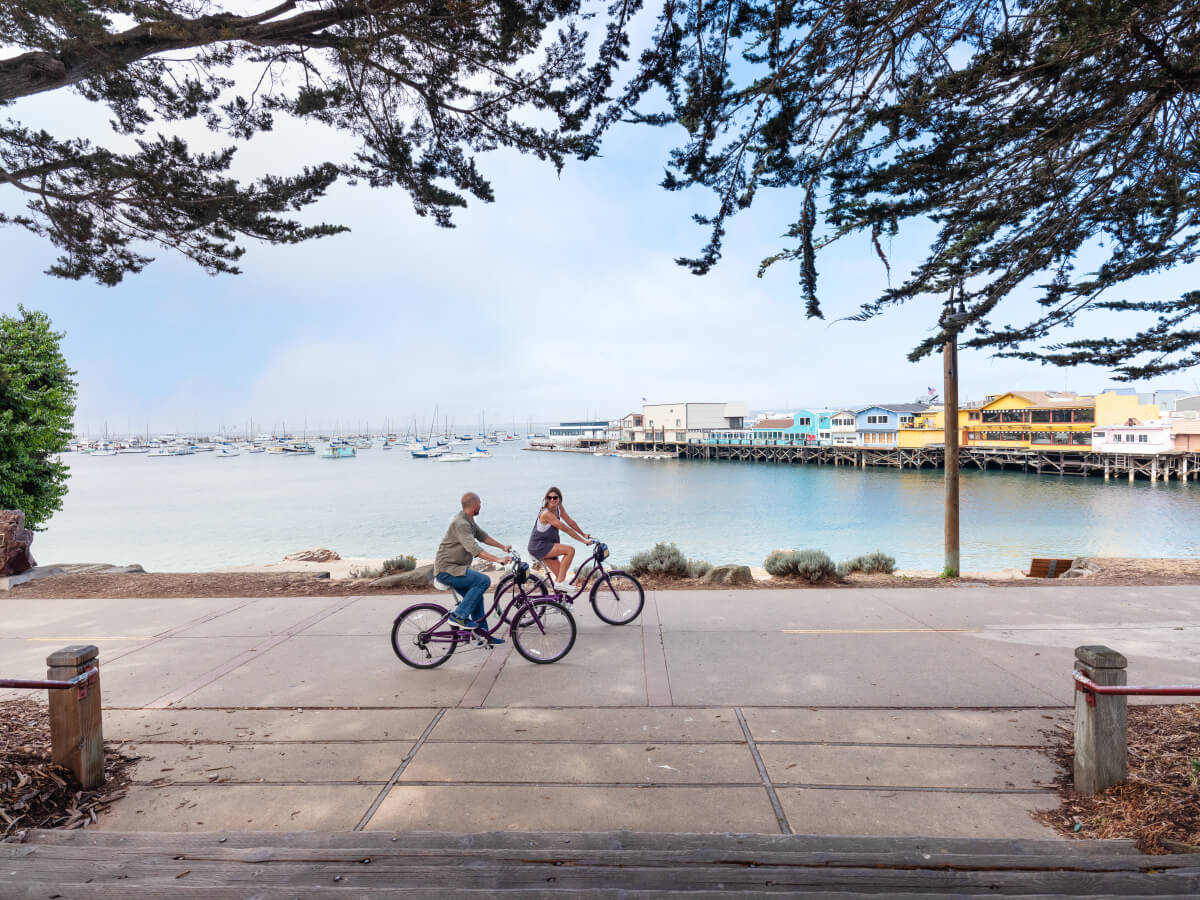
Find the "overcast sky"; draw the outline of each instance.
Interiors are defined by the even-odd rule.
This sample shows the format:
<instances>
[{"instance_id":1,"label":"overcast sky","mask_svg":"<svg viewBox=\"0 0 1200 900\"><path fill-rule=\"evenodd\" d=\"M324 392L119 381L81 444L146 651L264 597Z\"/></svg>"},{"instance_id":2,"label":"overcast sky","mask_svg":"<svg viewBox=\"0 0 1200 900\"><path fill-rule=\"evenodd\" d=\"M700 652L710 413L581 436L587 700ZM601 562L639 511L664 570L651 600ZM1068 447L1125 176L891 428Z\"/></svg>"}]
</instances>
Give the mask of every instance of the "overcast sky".
<instances>
[{"instance_id":1,"label":"overcast sky","mask_svg":"<svg viewBox=\"0 0 1200 900\"><path fill-rule=\"evenodd\" d=\"M779 247L780 236L799 212L799 195L760 193L754 208L731 221L723 260L713 273L697 278L672 260L697 253L708 236L689 216L713 209L705 192L668 194L658 187L667 151L682 133L628 128L616 130L597 161L570 164L559 178L549 165L509 152L482 157L479 166L492 181L497 202L456 212L457 229L442 230L414 214L406 193L338 186L305 217L349 225L351 232L296 247L249 245L240 276L209 277L189 261L163 251L146 271L111 289L44 276L57 253L50 245L11 227L0 236L1 311L12 312L18 303L48 312L80 381L77 426L80 432L207 431L254 422L293 430L390 424L402 431L414 417L427 422L435 406L462 430L485 420L491 425L618 416L649 402L740 400L757 410L910 401L941 385L941 357L911 364L905 354L930 332L936 303L898 310L867 323L833 322L886 285L885 272L865 238L844 242L817 259L826 321L805 319L794 266L779 265L757 280L758 260ZM1062 370L964 352L960 358L963 399L1020 388L1100 391L1112 384L1106 371L1092 367ZM240 174L290 170L346 149L341 140L315 128L289 126L258 140L241 155ZM20 101L8 114L66 137L81 134L107 141L106 114L61 91ZM1195 268L1149 281L1138 293L1181 292L1194 282ZM1138 387L1196 388L1196 371ZM894 269L915 260L914 246L894 246ZM0 208L15 211L13 192L0 190ZM1098 320L1086 328L1095 334L1119 326Z\"/></svg>"}]
</instances>

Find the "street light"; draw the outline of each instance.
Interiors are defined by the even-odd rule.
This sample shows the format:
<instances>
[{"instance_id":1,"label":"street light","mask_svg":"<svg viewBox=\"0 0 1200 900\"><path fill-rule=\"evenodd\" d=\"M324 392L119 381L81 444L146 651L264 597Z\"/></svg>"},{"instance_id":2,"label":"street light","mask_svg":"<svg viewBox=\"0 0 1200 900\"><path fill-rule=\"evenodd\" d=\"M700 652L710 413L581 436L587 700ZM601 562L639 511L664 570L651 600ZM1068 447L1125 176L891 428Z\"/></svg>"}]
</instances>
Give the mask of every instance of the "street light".
<instances>
[{"instance_id":1,"label":"street light","mask_svg":"<svg viewBox=\"0 0 1200 900\"><path fill-rule=\"evenodd\" d=\"M943 347L944 379L944 456L945 478L944 524L945 561L943 575L949 577L959 577L959 456L957 336L970 316L961 297L961 283L952 288L941 322L948 337ZM956 311L954 307L956 287L959 295Z\"/></svg>"}]
</instances>

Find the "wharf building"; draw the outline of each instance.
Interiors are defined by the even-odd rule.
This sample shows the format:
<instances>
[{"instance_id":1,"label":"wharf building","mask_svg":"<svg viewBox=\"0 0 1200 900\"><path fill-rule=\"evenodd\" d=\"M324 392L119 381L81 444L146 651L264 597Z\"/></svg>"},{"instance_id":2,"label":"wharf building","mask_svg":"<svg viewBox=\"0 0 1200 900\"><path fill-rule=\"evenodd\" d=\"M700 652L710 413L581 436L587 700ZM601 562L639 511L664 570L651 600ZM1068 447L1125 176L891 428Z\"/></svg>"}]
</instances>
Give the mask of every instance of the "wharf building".
<instances>
[{"instance_id":1,"label":"wharf building","mask_svg":"<svg viewBox=\"0 0 1200 900\"><path fill-rule=\"evenodd\" d=\"M1137 393L1126 388L1088 396L1068 391L1012 391L959 405L957 427L962 467L1015 469L1042 474L1121 476L1189 480L1200 473L1200 396L1178 391ZM681 403L651 404L612 423L608 432L610 449L667 454L697 459L732 459L781 463L937 468L943 465L945 436L944 408L928 403L882 403L855 409L805 409L788 416L772 416L746 426L747 411L744 403Z\"/></svg>"}]
</instances>

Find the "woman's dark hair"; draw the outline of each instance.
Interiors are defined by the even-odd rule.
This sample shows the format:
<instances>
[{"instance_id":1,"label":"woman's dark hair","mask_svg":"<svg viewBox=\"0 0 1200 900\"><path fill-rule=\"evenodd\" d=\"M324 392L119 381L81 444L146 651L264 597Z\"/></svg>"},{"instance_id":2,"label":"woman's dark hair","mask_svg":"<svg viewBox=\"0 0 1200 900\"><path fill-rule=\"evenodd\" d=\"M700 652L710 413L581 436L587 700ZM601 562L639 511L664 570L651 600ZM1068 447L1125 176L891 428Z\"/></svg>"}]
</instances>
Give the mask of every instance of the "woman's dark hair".
<instances>
[{"instance_id":1,"label":"woman's dark hair","mask_svg":"<svg viewBox=\"0 0 1200 900\"><path fill-rule=\"evenodd\" d=\"M543 500L543 509L546 507L547 499L550 494L553 493L558 495L561 505L562 499L562 491L553 485L546 490Z\"/></svg>"}]
</instances>

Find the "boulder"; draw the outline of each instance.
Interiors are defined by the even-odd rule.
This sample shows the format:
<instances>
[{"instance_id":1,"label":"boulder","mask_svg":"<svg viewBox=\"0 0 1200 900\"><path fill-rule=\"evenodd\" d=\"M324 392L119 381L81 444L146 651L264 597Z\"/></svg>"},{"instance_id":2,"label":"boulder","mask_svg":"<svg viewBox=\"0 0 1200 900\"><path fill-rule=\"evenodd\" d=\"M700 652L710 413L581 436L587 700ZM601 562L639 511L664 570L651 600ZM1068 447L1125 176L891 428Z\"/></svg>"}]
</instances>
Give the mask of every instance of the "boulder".
<instances>
[{"instance_id":1,"label":"boulder","mask_svg":"<svg viewBox=\"0 0 1200 900\"><path fill-rule=\"evenodd\" d=\"M31 554L30 549L33 538L33 532L25 527L25 516L22 510L0 510L0 576L5 576L21 574L34 567L36 563Z\"/></svg>"},{"instance_id":2,"label":"boulder","mask_svg":"<svg viewBox=\"0 0 1200 900\"><path fill-rule=\"evenodd\" d=\"M479 559L475 559L471 566L472 569L485 573L502 571L505 566L488 560Z\"/></svg>"},{"instance_id":3,"label":"boulder","mask_svg":"<svg viewBox=\"0 0 1200 900\"><path fill-rule=\"evenodd\" d=\"M1089 558L1077 558L1072 561L1070 568L1059 576L1061 578L1070 578L1093 577L1100 573L1100 568L1094 561Z\"/></svg>"},{"instance_id":4,"label":"boulder","mask_svg":"<svg viewBox=\"0 0 1200 900\"><path fill-rule=\"evenodd\" d=\"M429 586L433 584L433 566L431 565L420 566L410 571L386 576L371 581L369 587L383 587Z\"/></svg>"},{"instance_id":5,"label":"boulder","mask_svg":"<svg viewBox=\"0 0 1200 900\"><path fill-rule=\"evenodd\" d=\"M749 567L742 565L726 565L715 567L699 579L703 583L732 586L753 584L753 577Z\"/></svg>"},{"instance_id":6,"label":"boulder","mask_svg":"<svg viewBox=\"0 0 1200 900\"><path fill-rule=\"evenodd\" d=\"M286 555L284 559L288 561L329 562L342 559L336 552L325 548L315 548Z\"/></svg>"}]
</instances>

